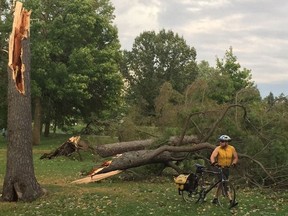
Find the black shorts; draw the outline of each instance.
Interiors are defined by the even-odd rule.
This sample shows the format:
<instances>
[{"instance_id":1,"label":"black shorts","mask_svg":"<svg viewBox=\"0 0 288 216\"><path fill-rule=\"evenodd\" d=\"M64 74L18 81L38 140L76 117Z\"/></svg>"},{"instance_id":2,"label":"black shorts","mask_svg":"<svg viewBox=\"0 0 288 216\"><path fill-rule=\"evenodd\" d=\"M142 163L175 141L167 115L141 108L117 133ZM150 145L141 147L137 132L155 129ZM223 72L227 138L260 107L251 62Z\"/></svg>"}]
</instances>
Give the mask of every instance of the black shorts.
<instances>
[{"instance_id":1,"label":"black shorts","mask_svg":"<svg viewBox=\"0 0 288 216\"><path fill-rule=\"evenodd\" d=\"M223 168L222 167L222 171L227 180L229 179L229 173L230 175L229 168L227 167Z\"/></svg>"}]
</instances>

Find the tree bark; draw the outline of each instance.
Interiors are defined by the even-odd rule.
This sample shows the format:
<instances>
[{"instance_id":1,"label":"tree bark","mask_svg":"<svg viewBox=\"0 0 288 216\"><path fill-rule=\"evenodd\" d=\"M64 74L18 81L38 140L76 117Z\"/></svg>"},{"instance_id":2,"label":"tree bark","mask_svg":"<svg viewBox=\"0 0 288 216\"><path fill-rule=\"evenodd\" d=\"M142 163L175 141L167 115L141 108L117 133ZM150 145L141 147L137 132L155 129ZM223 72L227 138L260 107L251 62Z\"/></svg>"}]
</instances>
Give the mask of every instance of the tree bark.
<instances>
[{"instance_id":1,"label":"tree bark","mask_svg":"<svg viewBox=\"0 0 288 216\"><path fill-rule=\"evenodd\" d=\"M13 29L10 37L9 48L9 54L13 53L14 56L9 57L8 78L8 138L7 155L6 172L3 186L2 199L5 201L31 201L36 199L41 196L44 192L38 183L35 176L34 170L32 148L32 120L31 107L30 84L30 67L29 32L29 23L27 27L27 22L30 23L30 12L28 12L22 7L22 3L17 2L15 7ZM19 56L15 55L17 52Z\"/></svg>"},{"instance_id":2,"label":"tree bark","mask_svg":"<svg viewBox=\"0 0 288 216\"><path fill-rule=\"evenodd\" d=\"M50 121L46 120L48 121L45 121L44 126L44 136L47 137L49 136L50 132Z\"/></svg>"},{"instance_id":3,"label":"tree bark","mask_svg":"<svg viewBox=\"0 0 288 216\"><path fill-rule=\"evenodd\" d=\"M148 140L144 140L125 142L116 143L101 145L97 145L95 148L95 152L102 157L106 157L113 156L126 152L133 151L142 150L153 147L155 140L151 139L146 139ZM174 146L178 145L180 140L182 145L187 144L198 143L199 141L197 137L195 136L184 136L181 142L180 138L176 137L171 137L167 142L168 145L172 145Z\"/></svg>"},{"instance_id":4,"label":"tree bark","mask_svg":"<svg viewBox=\"0 0 288 216\"><path fill-rule=\"evenodd\" d=\"M41 126L41 104L40 97L36 97L35 100L34 118L33 131L33 145L38 145L40 144Z\"/></svg>"}]
</instances>

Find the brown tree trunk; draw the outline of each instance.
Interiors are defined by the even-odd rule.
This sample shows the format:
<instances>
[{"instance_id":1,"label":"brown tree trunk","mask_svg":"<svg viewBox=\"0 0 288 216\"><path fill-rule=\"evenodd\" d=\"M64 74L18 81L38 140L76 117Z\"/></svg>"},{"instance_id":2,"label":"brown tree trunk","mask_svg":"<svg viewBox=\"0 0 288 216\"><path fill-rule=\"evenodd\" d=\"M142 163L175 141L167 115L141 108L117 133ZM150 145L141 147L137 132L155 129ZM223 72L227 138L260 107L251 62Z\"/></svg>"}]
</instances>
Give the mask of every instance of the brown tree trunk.
<instances>
[{"instance_id":1,"label":"brown tree trunk","mask_svg":"<svg viewBox=\"0 0 288 216\"><path fill-rule=\"evenodd\" d=\"M41 104L40 97L36 97L35 100L35 105L34 116L33 133L33 145L39 145L40 143L41 127Z\"/></svg>"},{"instance_id":2,"label":"brown tree trunk","mask_svg":"<svg viewBox=\"0 0 288 216\"><path fill-rule=\"evenodd\" d=\"M46 121L44 124L44 136L47 137L49 136L50 132L50 121Z\"/></svg>"},{"instance_id":3,"label":"brown tree trunk","mask_svg":"<svg viewBox=\"0 0 288 216\"><path fill-rule=\"evenodd\" d=\"M9 58L8 77L8 138L7 155L6 172L3 185L2 199L5 201L16 201L20 200L25 201L31 201L36 199L42 195L43 191L35 177L33 162L32 145L32 120L31 107L30 84L30 65L29 34L29 28L24 23L30 21L30 13L22 8L22 3L17 2L14 14L14 20L12 33L10 37L9 54L13 53L13 57ZM20 22L20 26L16 25ZM20 32L24 30L28 32ZM18 52L19 56L15 55Z\"/></svg>"},{"instance_id":4,"label":"brown tree trunk","mask_svg":"<svg viewBox=\"0 0 288 216\"><path fill-rule=\"evenodd\" d=\"M149 148L153 147L153 143L156 141L152 139L146 139L148 140L144 140L125 142L116 143L101 145L97 145L95 148L95 152L102 157L107 157L112 156L126 152L131 151L143 150ZM197 137L195 136L184 136L184 137L181 142L181 145L187 144L198 143L199 141ZM167 142L168 146L169 145L175 146L179 144L179 138L177 137L171 137ZM156 147L158 146L154 146L154 148Z\"/></svg>"}]
</instances>

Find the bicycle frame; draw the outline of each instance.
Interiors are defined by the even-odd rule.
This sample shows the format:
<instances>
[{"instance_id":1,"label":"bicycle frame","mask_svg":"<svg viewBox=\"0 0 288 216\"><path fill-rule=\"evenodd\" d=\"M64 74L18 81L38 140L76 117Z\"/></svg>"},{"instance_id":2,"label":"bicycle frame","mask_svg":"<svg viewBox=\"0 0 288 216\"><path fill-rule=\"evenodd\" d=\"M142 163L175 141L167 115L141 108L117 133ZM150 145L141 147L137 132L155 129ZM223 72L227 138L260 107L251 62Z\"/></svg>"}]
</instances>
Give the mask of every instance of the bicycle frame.
<instances>
[{"instance_id":1,"label":"bicycle frame","mask_svg":"<svg viewBox=\"0 0 288 216\"><path fill-rule=\"evenodd\" d=\"M205 168L205 167L200 165L196 165L197 169L198 169L198 173L200 174L198 182L199 183L200 191L198 200L196 202L197 204L200 200L203 201L208 193L219 184L223 183L224 182L228 182L228 181L223 173L223 172L222 168L218 168L218 171L211 171L203 168ZM212 184L206 189L204 185L205 178L204 174L206 173L210 173L218 176L219 175L222 177L217 180L217 181ZM223 184L222 185L223 187Z\"/></svg>"}]
</instances>

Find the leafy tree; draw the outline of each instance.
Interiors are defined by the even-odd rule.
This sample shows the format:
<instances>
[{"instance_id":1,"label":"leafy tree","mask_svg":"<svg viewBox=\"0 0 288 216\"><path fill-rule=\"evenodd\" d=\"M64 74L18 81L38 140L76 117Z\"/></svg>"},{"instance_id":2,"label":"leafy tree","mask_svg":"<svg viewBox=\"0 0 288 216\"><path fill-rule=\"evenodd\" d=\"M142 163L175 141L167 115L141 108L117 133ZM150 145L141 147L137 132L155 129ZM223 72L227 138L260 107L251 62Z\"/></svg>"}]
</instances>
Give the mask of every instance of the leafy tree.
<instances>
[{"instance_id":1,"label":"leafy tree","mask_svg":"<svg viewBox=\"0 0 288 216\"><path fill-rule=\"evenodd\" d=\"M221 103L226 102L233 101L236 94L241 90L247 88L254 87L255 89L254 82L250 79L252 79L251 70L245 69L247 68L242 69L240 64L237 61L237 57L233 53L232 46L226 52L224 58L220 60L218 57L216 60L216 80L214 76L212 79L217 83L213 87L218 87L216 91L213 90L212 98L216 99ZM222 89L222 91L218 90Z\"/></svg>"},{"instance_id":2,"label":"leafy tree","mask_svg":"<svg viewBox=\"0 0 288 216\"><path fill-rule=\"evenodd\" d=\"M203 60L199 63L198 64L198 68L199 72L197 78L208 80L210 76L212 76L215 72L215 68L210 66L208 61Z\"/></svg>"},{"instance_id":3,"label":"leafy tree","mask_svg":"<svg viewBox=\"0 0 288 216\"><path fill-rule=\"evenodd\" d=\"M159 93L160 86L166 81L170 82L173 88L174 89L179 92L183 92L187 85L196 79L197 73L197 66L195 62L196 52L194 48L187 45L184 39L177 34L175 34L171 31L162 30L158 33L151 31L147 31L142 33L135 39L131 53L125 50L124 55L124 61L122 71L128 83L128 87L129 97L143 104L143 114L148 115L155 115L154 101Z\"/></svg>"},{"instance_id":4,"label":"leafy tree","mask_svg":"<svg viewBox=\"0 0 288 216\"><path fill-rule=\"evenodd\" d=\"M34 102L38 96L41 100L42 119L46 126L46 134L49 133L49 125L53 123L58 126L62 126L72 123L83 117L87 121L91 120L92 113L99 118L107 117L107 112L109 116L116 110L121 101L122 78L118 71L118 62L120 58L120 45L118 40L117 29L112 23L114 17L113 14L114 9L109 0L77 0L73 1L59 0L46 1L36 0L26 1L26 7L33 9L33 21L31 27L31 36L32 68L33 96Z\"/></svg>"},{"instance_id":5,"label":"leafy tree","mask_svg":"<svg viewBox=\"0 0 288 216\"><path fill-rule=\"evenodd\" d=\"M233 82L229 75L225 73L220 73L222 72L218 69L213 67L210 67L209 63L206 61L201 61L198 65L199 71L199 75L196 80L201 80L206 82L207 89L205 92L205 97L207 97L213 100L219 102L217 103L222 104L230 100L231 100L232 93L234 90L233 86Z\"/></svg>"}]
</instances>

